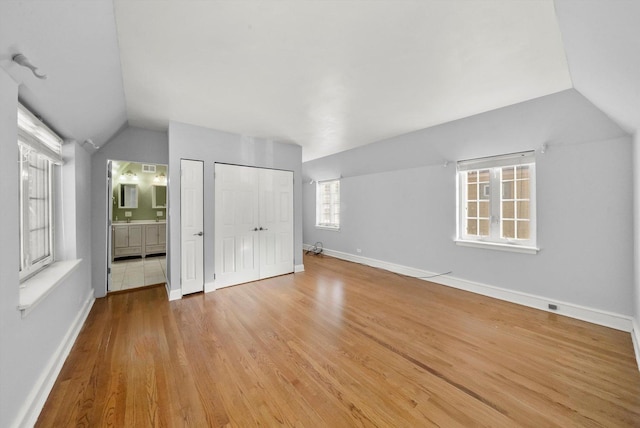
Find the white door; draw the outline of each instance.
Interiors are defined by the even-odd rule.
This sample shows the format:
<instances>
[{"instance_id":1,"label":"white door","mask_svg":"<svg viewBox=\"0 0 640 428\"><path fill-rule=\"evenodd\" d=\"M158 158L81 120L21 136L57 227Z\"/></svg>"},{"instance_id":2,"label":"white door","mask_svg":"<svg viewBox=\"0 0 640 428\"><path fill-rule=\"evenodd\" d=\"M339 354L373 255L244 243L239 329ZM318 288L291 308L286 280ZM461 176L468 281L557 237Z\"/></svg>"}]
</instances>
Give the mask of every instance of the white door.
<instances>
[{"instance_id":1,"label":"white door","mask_svg":"<svg viewBox=\"0 0 640 428\"><path fill-rule=\"evenodd\" d=\"M181 162L181 286L183 295L203 291L204 287L203 256L203 161L183 160Z\"/></svg>"},{"instance_id":2,"label":"white door","mask_svg":"<svg viewBox=\"0 0 640 428\"><path fill-rule=\"evenodd\" d=\"M294 271L293 258L293 172L276 170L260 169L260 191L260 227L260 277L265 278L290 273Z\"/></svg>"},{"instance_id":3,"label":"white door","mask_svg":"<svg viewBox=\"0 0 640 428\"><path fill-rule=\"evenodd\" d=\"M252 281L259 279L259 258L258 241L259 237L258 184L258 169L220 164L215 164L215 257L216 275L215 280L216 288Z\"/></svg>"},{"instance_id":4,"label":"white door","mask_svg":"<svg viewBox=\"0 0 640 428\"><path fill-rule=\"evenodd\" d=\"M281 171L230 165L215 164L215 244L216 288L248 282L264 278L293 272L293 173L289 171Z\"/></svg>"}]
</instances>

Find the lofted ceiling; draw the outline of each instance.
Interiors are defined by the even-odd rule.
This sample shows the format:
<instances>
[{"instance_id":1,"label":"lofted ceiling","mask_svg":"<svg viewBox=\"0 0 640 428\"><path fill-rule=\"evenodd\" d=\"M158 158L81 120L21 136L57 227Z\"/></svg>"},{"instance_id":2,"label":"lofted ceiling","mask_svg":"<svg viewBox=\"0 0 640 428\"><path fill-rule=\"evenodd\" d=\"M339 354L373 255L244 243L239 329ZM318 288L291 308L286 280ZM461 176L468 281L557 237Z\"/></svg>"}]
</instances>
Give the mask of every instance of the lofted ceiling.
<instances>
[{"instance_id":1,"label":"lofted ceiling","mask_svg":"<svg viewBox=\"0 0 640 428\"><path fill-rule=\"evenodd\" d=\"M303 146L303 159L309 160L365 144L571 88L574 75L577 88L612 103L590 69L610 73L590 54L592 25L609 38L638 36L638 29L618 27L615 35L598 23L598 14L610 6L606 0L590 1L600 6L582 10L583 1L553 0L520 1L508 0L372 0L334 1L330 0L198 1L170 0L1 0L0 5L0 66L21 84L19 97L65 137L81 141L90 137L100 146L125 125L166 131L170 119L244 135L294 142ZM13 54L23 52L50 77L46 80L35 79L29 71L10 61ZM612 53L608 47L613 41L606 38L595 46L614 57L638 47L631 41ZM631 15L620 9L622 22L637 21L637 2ZM639 52L627 52L629 57L637 58ZM631 4L632 0L619 0L619 4ZM638 101L638 94L625 95ZM622 76L637 83L632 75Z\"/></svg>"}]
</instances>

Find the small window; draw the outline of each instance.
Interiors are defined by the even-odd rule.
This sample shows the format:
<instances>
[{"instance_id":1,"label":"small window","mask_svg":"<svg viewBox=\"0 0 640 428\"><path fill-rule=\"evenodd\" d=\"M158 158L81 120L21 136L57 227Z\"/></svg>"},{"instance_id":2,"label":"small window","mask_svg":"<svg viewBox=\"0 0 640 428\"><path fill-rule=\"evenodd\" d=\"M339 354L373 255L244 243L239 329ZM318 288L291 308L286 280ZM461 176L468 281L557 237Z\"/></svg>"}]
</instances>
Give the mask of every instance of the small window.
<instances>
[{"instance_id":1,"label":"small window","mask_svg":"<svg viewBox=\"0 0 640 428\"><path fill-rule=\"evenodd\" d=\"M316 194L317 198L316 205L317 209L316 218L316 226L319 227L335 229L339 229L340 225L340 180L317 182Z\"/></svg>"},{"instance_id":2,"label":"small window","mask_svg":"<svg viewBox=\"0 0 640 428\"><path fill-rule=\"evenodd\" d=\"M458 162L458 242L497 244L508 247L536 249L535 172L535 152L520 153Z\"/></svg>"},{"instance_id":3,"label":"small window","mask_svg":"<svg viewBox=\"0 0 640 428\"><path fill-rule=\"evenodd\" d=\"M53 242L53 226L54 222L53 213L53 171L56 165L61 165L61 150L62 140L24 107L19 104L18 111L19 180L19 215L20 219L19 244L20 251L19 258L20 279L23 280L37 272L54 261Z\"/></svg>"}]
</instances>

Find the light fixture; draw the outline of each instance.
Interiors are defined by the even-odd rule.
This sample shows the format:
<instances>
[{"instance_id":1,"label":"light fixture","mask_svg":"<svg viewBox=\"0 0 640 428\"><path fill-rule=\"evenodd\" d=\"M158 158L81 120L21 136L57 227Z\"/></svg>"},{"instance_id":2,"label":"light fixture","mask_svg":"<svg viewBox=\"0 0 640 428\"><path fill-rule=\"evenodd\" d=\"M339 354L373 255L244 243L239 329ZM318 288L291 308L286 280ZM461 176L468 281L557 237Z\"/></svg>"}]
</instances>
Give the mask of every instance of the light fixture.
<instances>
[{"instance_id":1,"label":"light fixture","mask_svg":"<svg viewBox=\"0 0 640 428\"><path fill-rule=\"evenodd\" d=\"M166 177L164 173L162 171L160 174L155 176L153 180L154 182L159 183L166 183Z\"/></svg>"},{"instance_id":2,"label":"light fixture","mask_svg":"<svg viewBox=\"0 0 640 428\"><path fill-rule=\"evenodd\" d=\"M101 147L99 146L98 146L91 140L93 139L85 139L82 143L81 145L84 146L85 144L89 144L90 145L96 150L97 150Z\"/></svg>"},{"instance_id":3,"label":"light fixture","mask_svg":"<svg viewBox=\"0 0 640 428\"><path fill-rule=\"evenodd\" d=\"M120 175L120 179L123 180L138 180L138 179L137 175L132 172L131 170L127 170L126 172Z\"/></svg>"},{"instance_id":4,"label":"light fixture","mask_svg":"<svg viewBox=\"0 0 640 428\"><path fill-rule=\"evenodd\" d=\"M38 68L32 64L28 58L24 54L19 53L12 57L12 61L18 64L31 70L34 76L41 80L47 79L47 75L42 73L38 72Z\"/></svg>"}]
</instances>

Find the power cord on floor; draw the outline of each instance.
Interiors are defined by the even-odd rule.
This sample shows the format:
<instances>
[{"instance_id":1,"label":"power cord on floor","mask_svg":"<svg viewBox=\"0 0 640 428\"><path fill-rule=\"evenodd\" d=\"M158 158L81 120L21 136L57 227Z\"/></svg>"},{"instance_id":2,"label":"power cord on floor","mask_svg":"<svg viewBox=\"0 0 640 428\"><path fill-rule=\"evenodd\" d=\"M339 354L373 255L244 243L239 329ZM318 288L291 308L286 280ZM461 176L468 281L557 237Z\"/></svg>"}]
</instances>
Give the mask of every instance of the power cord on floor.
<instances>
[{"instance_id":1,"label":"power cord on floor","mask_svg":"<svg viewBox=\"0 0 640 428\"><path fill-rule=\"evenodd\" d=\"M322 253L323 251L323 243L318 241L304 253L307 254L311 254L318 255Z\"/></svg>"}]
</instances>

